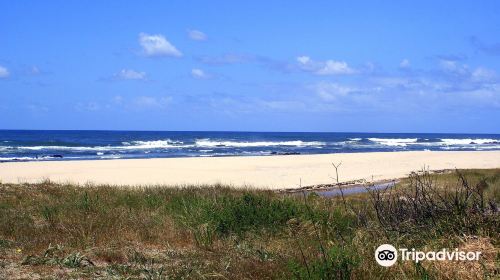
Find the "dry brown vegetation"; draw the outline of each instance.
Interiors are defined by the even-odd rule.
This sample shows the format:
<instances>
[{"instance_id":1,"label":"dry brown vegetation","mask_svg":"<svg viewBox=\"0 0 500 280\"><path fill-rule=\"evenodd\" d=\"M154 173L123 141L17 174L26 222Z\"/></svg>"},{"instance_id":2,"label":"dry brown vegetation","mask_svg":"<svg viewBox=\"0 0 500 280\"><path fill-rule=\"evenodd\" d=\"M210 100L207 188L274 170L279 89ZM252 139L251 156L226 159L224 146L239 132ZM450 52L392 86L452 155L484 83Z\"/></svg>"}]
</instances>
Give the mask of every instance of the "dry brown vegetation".
<instances>
[{"instance_id":1,"label":"dry brown vegetation","mask_svg":"<svg viewBox=\"0 0 500 280\"><path fill-rule=\"evenodd\" d=\"M308 279L454 279L498 278L500 274L500 214L498 210L500 199L500 169L490 170L465 170L443 174L413 174L393 189L345 197L345 203L340 197L326 198L315 195L290 195L248 189L240 190L222 186L207 186L176 188L157 186L139 188L108 186L85 186L61 185L45 182L38 184L0 184L0 279L75 279L278 279L283 278ZM417 265L412 262L399 262L391 268L378 267L373 257L374 249L382 243L390 243L398 247L417 248L421 250L438 250L442 248L460 248L483 251L481 262L425 262Z\"/></svg>"}]
</instances>

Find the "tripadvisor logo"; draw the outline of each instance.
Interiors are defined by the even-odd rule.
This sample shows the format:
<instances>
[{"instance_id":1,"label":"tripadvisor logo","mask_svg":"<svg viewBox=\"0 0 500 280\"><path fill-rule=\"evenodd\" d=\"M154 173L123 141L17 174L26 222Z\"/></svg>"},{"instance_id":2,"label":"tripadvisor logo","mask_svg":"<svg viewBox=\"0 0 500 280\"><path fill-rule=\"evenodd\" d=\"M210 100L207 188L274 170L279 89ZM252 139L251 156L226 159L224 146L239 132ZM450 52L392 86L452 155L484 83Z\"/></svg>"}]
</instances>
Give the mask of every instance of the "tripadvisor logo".
<instances>
[{"instance_id":1,"label":"tripadvisor logo","mask_svg":"<svg viewBox=\"0 0 500 280\"><path fill-rule=\"evenodd\" d=\"M399 257L403 261L411 260L417 263L424 260L433 261L442 261L446 260L455 261L478 261L482 252L472 251L467 252L456 249L451 251L447 249L443 249L439 251L427 251L429 252L417 251L414 248L410 250L405 248L401 248L398 250L393 246L389 244L382 244L375 251L375 259L380 266L389 267L395 264Z\"/></svg>"},{"instance_id":2,"label":"tripadvisor logo","mask_svg":"<svg viewBox=\"0 0 500 280\"><path fill-rule=\"evenodd\" d=\"M393 265L396 263L397 259L397 251L395 247L389 244L383 244L378 247L375 252L375 258L378 264L382 266L388 267Z\"/></svg>"}]
</instances>

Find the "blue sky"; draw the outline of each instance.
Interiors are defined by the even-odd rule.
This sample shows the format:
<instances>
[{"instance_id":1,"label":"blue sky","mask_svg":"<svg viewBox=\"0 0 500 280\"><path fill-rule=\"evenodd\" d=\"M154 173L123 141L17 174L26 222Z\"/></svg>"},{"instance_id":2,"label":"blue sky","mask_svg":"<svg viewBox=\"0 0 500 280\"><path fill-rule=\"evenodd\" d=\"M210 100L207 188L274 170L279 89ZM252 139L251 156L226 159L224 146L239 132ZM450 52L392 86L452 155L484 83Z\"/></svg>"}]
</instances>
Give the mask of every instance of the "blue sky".
<instances>
[{"instance_id":1,"label":"blue sky","mask_svg":"<svg viewBox=\"0 0 500 280\"><path fill-rule=\"evenodd\" d=\"M0 129L73 129L293 131L420 132L500 133L500 1L420 1L410 4L406 1L245 1L57 1L1 1L0 9Z\"/></svg>"}]
</instances>

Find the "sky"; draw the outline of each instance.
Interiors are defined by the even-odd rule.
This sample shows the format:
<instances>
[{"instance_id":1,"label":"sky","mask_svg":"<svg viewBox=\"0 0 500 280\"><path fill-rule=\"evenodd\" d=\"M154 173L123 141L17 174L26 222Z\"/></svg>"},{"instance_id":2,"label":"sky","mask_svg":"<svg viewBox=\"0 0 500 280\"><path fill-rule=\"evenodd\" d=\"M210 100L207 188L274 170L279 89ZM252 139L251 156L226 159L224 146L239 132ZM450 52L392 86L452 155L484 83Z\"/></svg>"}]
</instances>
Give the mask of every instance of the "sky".
<instances>
[{"instance_id":1,"label":"sky","mask_svg":"<svg viewBox=\"0 0 500 280\"><path fill-rule=\"evenodd\" d=\"M374 132L500 133L500 1L35 1L0 1L0 129L54 129L276 131Z\"/></svg>"}]
</instances>

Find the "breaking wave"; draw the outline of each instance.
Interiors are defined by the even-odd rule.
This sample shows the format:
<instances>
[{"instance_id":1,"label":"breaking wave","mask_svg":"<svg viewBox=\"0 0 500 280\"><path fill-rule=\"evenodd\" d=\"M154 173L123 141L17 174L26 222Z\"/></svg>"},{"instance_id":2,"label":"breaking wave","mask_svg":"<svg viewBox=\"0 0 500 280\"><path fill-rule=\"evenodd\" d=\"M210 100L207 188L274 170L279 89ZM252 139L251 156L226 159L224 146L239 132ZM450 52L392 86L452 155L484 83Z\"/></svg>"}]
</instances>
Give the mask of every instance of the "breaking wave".
<instances>
[{"instance_id":1,"label":"breaking wave","mask_svg":"<svg viewBox=\"0 0 500 280\"><path fill-rule=\"evenodd\" d=\"M422 134L346 133L276 133L268 132L264 133L256 132L243 133L229 132L124 132L74 131L51 133L35 131L24 132L20 136L18 132L0 131L0 161L30 161L51 160L137 158L180 157L205 157L228 156L281 155L313 154L390 151L461 151L500 150L500 135L490 134Z\"/></svg>"},{"instance_id":2,"label":"breaking wave","mask_svg":"<svg viewBox=\"0 0 500 280\"><path fill-rule=\"evenodd\" d=\"M213 141L209 139L200 139L196 141L196 147L261 147L284 146L302 147L311 146L323 146L327 144L323 142L314 141L306 142L298 140L294 141L283 141L279 142L265 141L247 142L225 141Z\"/></svg>"},{"instance_id":3,"label":"breaking wave","mask_svg":"<svg viewBox=\"0 0 500 280\"><path fill-rule=\"evenodd\" d=\"M416 143L418 139L419 138L369 138L367 139L378 144L389 146L405 146L408 144Z\"/></svg>"}]
</instances>

